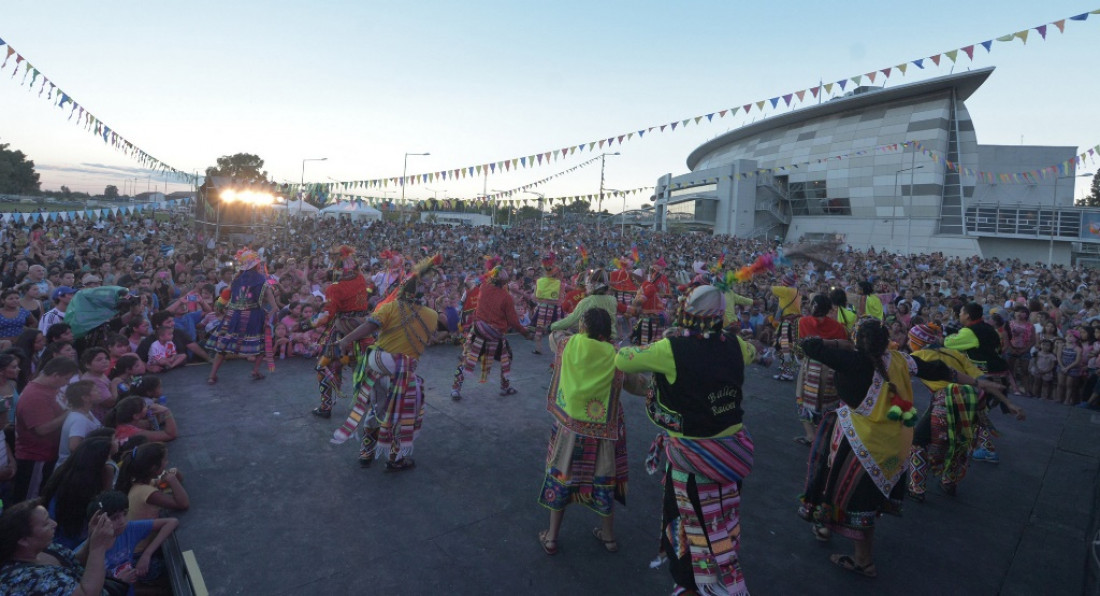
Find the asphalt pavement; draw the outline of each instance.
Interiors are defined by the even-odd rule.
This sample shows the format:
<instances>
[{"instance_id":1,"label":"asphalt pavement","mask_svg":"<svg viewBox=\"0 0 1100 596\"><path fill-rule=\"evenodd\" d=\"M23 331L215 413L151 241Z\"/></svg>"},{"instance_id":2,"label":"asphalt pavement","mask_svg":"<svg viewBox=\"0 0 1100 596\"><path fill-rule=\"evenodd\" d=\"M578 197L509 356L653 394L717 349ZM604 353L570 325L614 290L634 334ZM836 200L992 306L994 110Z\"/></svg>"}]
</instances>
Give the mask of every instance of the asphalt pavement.
<instances>
[{"instance_id":1,"label":"asphalt pavement","mask_svg":"<svg viewBox=\"0 0 1100 596\"><path fill-rule=\"evenodd\" d=\"M532 343L511 335L515 356L511 375L519 394L499 397L498 366L487 384L468 374L461 402L448 396L459 347L430 347L418 368L427 385L424 427L415 447L415 470L386 474L380 465L360 470L354 441L334 446L329 441L351 404L339 401L330 421L309 414L318 401L312 361L281 360L265 380L252 381L245 361L227 362L215 387L204 384L209 366L193 366L164 375L166 392L182 433L169 449L170 464L184 471L193 509L180 516L179 542L183 550L193 550L211 594L283 595L342 594L669 594L673 585L666 567L650 568L658 547L661 487L656 477L645 474L643 460L657 429L645 417L642 398L624 394L630 466L628 506L615 508L619 553L607 553L589 532L599 521L597 515L577 505L567 510L556 557L544 555L535 535L548 524L548 511L538 504L551 419L545 408L551 356L531 354ZM800 433L791 384L772 380L774 370L752 365L746 371L745 421L756 445L755 467L742 489L742 563L750 591L757 595L873 593L882 594L1096 594L1094 565L1089 546L1096 531L1100 414L1019 397L1029 416L1023 423L998 414L1000 464L974 462L956 497L943 496L933 482L926 503L907 502L903 517L882 517L876 528L877 579L865 579L833 567L827 555L852 549L843 537L819 544L795 511L805 472L807 448L792 441ZM918 405L927 406L927 393L919 393Z\"/></svg>"}]
</instances>

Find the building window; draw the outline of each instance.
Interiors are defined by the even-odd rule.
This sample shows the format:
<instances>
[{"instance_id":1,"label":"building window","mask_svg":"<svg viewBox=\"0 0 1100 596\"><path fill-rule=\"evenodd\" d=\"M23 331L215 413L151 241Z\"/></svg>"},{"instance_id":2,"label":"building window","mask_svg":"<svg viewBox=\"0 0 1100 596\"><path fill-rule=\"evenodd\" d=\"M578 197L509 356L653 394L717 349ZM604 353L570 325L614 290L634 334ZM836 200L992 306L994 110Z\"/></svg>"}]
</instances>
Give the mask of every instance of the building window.
<instances>
[{"instance_id":1,"label":"building window","mask_svg":"<svg viewBox=\"0 0 1100 596\"><path fill-rule=\"evenodd\" d=\"M669 193L669 197L672 198L683 196L717 191L717 183L711 183L675 189Z\"/></svg>"},{"instance_id":2,"label":"building window","mask_svg":"<svg viewBox=\"0 0 1100 596\"><path fill-rule=\"evenodd\" d=\"M828 198L826 181L822 180L794 182L789 183L789 194L792 210L792 215L851 215L850 199L846 198Z\"/></svg>"},{"instance_id":3,"label":"building window","mask_svg":"<svg viewBox=\"0 0 1100 596\"><path fill-rule=\"evenodd\" d=\"M693 201L685 201L681 203L672 204L667 207L667 218L669 221L714 223L716 219L717 211L717 201L709 200L697 200Z\"/></svg>"}]
</instances>

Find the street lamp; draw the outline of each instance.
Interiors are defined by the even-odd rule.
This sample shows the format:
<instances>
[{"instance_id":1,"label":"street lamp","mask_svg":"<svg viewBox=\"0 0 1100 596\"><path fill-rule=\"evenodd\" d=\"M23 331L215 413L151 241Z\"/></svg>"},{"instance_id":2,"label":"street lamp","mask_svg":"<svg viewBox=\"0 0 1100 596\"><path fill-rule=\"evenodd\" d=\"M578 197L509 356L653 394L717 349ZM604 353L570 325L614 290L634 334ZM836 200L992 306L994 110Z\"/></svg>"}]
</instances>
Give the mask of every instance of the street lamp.
<instances>
[{"instance_id":1,"label":"street lamp","mask_svg":"<svg viewBox=\"0 0 1100 596\"><path fill-rule=\"evenodd\" d=\"M417 156L426 156L430 155L430 152L414 153L406 152L404 155L404 159L403 174L401 184L401 197L400 204L402 208L404 207L405 191L407 171L407 159L410 155Z\"/></svg>"},{"instance_id":2,"label":"street lamp","mask_svg":"<svg viewBox=\"0 0 1100 596\"><path fill-rule=\"evenodd\" d=\"M911 245L911 234L913 215L914 186L915 174L915 169L922 169L924 165L919 166L914 166L910 168L909 202L908 206L907 219L907 257L912 254Z\"/></svg>"},{"instance_id":3,"label":"street lamp","mask_svg":"<svg viewBox=\"0 0 1100 596\"><path fill-rule=\"evenodd\" d=\"M609 155L616 156L621 155L620 152L609 153L605 152L600 155L601 160L600 181L600 187L597 211L597 234L600 229L600 214L602 211L602 203L604 192L605 157Z\"/></svg>"},{"instance_id":4,"label":"street lamp","mask_svg":"<svg viewBox=\"0 0 1100 596\"><path fill-rule=\"evenodd\" d=\"M327 156L322 158L307 158L302 160L301 177L299 189L299 211L298 215L301 216L302 210L302 204L304 201L304 196L303 192L304 188L304 175L306 162L311 161L327 161ZM288 218L289 216L289 209L288 211Z\"/></svg>"},{"instance_id":5,"label":"street lamp","mask_svg":"<svg viewBox=\"0 0 1100 596\"><path fill-rule=\"evenodd\" d=\"M525 190L522 192L535 195L539 197L540 224L541 228L544 224L544 218L545 214L544 209L545 194L535 191L529 190Z\"/></svg>"},{"instance_id":6,"label":"street lamp","mask_svg":"<svg viewBox=\"0 0 1100 596\"><path fill-rule=\"evenodd\" d=\"M895 172L894 203L892 210L891 225L891 242L895 237L895 225L897 214L897 207L900 202L900 196L898 190L898 177L901 173L917 169L923 168L924 165L901 169ZM911 178L910 190L910 194L912 194L912 180Z\"/></svg>"}]
</instances>

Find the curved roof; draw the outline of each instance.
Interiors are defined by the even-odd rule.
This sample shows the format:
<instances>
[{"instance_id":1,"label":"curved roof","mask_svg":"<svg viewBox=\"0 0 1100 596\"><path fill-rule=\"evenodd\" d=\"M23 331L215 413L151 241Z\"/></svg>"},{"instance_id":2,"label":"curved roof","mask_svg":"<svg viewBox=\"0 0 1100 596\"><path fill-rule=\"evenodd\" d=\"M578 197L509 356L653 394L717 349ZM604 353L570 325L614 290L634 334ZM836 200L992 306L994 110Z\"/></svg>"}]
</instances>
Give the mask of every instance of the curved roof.
<instances>
[{"instance_id":1,"label":"curved roof","mask_svg":"<svg viewBox=\"0 0 1100 596\"><path fill-rule=\"evenodd\" d=\"M981 86L993 71L993 66L939 77L914 83L884 88L879 91L824 101L819 104L775 116L738 128L708 141L691 152L686 160L690 171L708 154L721 147L740 140L757 135L769 130L835 114L872 106L876 104L953 89L960 100L966 100Z\"/></svg>"}]
</instances>

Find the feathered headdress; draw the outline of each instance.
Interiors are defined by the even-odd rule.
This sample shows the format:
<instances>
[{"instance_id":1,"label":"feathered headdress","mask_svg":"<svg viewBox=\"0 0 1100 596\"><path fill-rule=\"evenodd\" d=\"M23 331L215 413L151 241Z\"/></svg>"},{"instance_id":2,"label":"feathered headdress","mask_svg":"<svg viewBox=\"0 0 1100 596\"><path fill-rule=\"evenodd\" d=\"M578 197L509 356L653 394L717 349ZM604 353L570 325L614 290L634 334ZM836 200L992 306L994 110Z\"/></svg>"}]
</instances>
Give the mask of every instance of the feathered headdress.
<instances>
[{"instance_id":1,"label":"feathered headdress","mask_svg":"<svg viewBox=\"0 0 1100 596\"><path fill-rule=\"evenodd\" d=\"M492 281L498 278L501 274L502 270L501 266L502 258L498 256L485 256L485 274L482 276L484 281Z\"/></svg>"},{"instance_id":2,"label":"feathered headdress","mask_svg":"<svg viewBox=\"0 0 1100 596\"><path fill-rule=\"evenodd\" d=\"M632 245L631 252L631 256L634 263L640 261L640 257L637 245Z\"/></svg>"},{"instance_id":3,"label":"feathered headdress","mask_svg":"<svg viewBox=\"0 0 1100 596\"><path fill-rule=\"evenodd\" d=\"M355 272L358 268L355 258L356 251L355 248L345 244L341 244L333 248L331 252L337 263L345 274Z\"/></svg>"}]
</instances>

